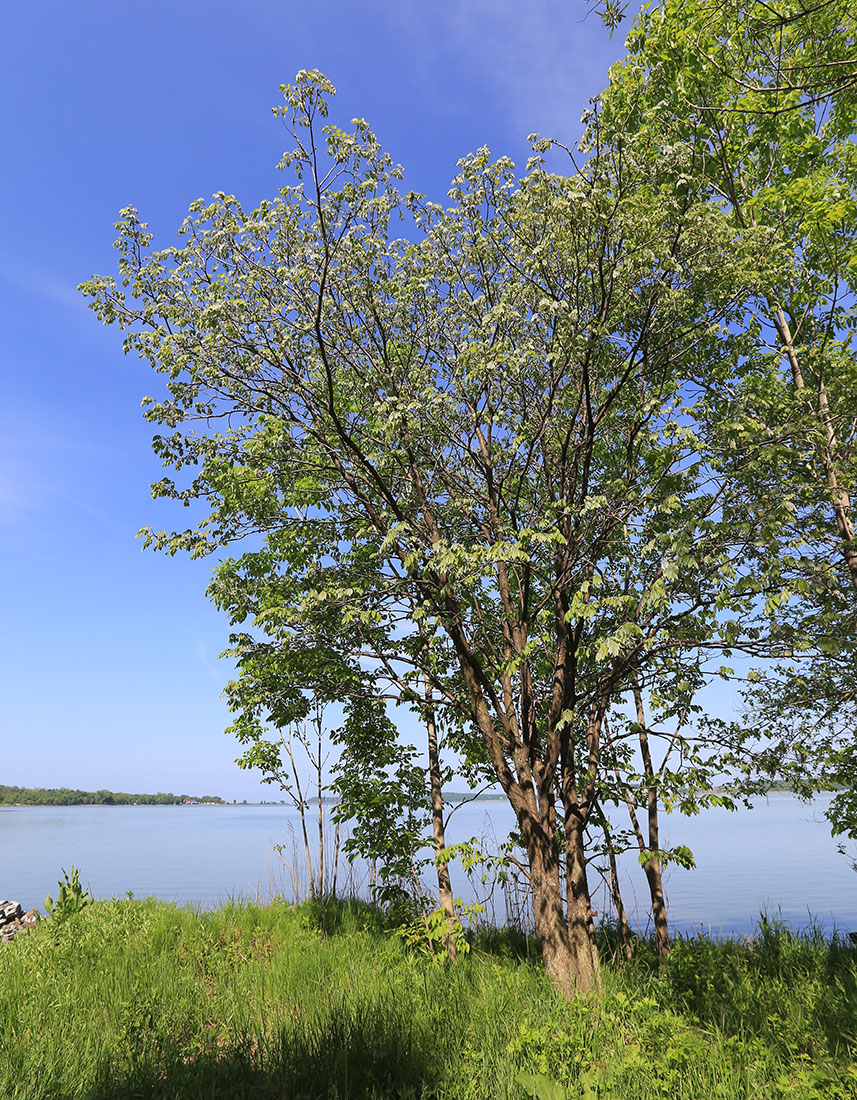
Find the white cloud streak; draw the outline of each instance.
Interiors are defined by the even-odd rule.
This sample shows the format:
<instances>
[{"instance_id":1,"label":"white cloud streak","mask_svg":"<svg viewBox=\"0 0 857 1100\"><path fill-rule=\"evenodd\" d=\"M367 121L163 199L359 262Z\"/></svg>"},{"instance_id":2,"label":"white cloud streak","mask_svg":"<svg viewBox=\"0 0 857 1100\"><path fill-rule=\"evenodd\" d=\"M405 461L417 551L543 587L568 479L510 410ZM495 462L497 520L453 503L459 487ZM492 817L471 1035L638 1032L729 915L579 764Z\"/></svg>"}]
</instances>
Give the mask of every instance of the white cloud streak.
<instances>
[{"instance_id":1,"label":"white cloud streak","mask_svg":"<svg viewBox=\"0 0 857 1100\"><path fill-rule=\"evenodd\" d=\"M72 281L66 282L52 273L42 270L28 262L19 260L8 255L0 254L0 279L10 284L19 290L54 304L82 311L87 309L86 303Z\"/></svg>"},{"instance_id":2,"label":"white cloud streak","mask_svg":"<svg viewBox=\"0 0 857 1100\"><path fill-rule=\"evenodd\" d=\"M391 4L386 0L379 0L388 19L394 20L411 40L412 56L421 59L420 72L425 80L441 66L444 54L460 68L465 67L508 117L510 134L519 139L534 131L572 142L578 137L580 115L588 100L606 85L608 65L623 54L623 38L618 34L611 40L595 15L587 17L586 0L452 0L437 6L412 3Z\"/></svg>"}]
</instances>

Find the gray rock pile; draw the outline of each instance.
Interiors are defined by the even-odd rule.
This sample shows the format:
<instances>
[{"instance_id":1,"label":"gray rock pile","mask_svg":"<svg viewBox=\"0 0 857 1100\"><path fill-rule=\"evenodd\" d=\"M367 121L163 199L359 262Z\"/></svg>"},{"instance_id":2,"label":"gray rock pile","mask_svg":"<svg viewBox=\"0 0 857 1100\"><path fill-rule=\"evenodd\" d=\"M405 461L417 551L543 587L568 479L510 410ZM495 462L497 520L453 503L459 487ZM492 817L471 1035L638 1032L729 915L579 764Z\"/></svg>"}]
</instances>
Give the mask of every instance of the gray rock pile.
<instances>
[{"instance_id":1,"label":"gray rock pile","mask_svg":"<svg viewBox=\"0 0 857 1100\"><path fill-rule=\"evenodd\" d=\"M25 913L19 903L14 901L0 901L0 942L10 942L21 930L30 928L38 922L40 917L36 909Z\"/></svg>"}]
</instances>

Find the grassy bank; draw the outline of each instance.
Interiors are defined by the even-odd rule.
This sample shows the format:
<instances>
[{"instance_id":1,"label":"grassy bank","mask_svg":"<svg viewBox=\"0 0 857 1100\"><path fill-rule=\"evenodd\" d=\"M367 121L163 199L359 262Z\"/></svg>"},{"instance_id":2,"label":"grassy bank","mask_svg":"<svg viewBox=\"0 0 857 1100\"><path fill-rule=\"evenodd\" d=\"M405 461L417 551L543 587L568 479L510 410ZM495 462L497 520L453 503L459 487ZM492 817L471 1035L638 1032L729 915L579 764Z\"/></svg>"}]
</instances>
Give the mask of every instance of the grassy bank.
<instances>
[{"instance_id":1,"label":"grassy bank","mask_svg":"<svg viewBox=\"0 0 857 1100\"><path fill-rule=\"evenodd\" d=\"M449 969L407 949L383 927L378 913L363 905L231 906L203 915L153 902L122 900L92 905L62 923L46 922L0 949L0 1095L9 1100L141 1098L245 1098L426 1097L473 1100L527 1097L706 1098L848 1098L857 1095L857 954L846 947L763 927L753 944L680 941L662 972L644 944L633 962L606 966L606 999L565 1004L553 995L524 942L497 933L482 938L461 964Z\"/></svg>"}]
</instances>

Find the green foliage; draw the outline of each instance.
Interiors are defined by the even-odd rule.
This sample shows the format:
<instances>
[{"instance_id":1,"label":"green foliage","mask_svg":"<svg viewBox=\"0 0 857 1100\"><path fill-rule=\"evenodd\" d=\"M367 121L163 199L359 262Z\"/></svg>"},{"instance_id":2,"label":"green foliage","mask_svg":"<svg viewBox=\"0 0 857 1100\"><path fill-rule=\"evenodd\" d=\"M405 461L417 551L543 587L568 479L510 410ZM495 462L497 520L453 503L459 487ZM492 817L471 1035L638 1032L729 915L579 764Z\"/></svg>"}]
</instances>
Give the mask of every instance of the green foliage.
<instances>
[{"instance_id":1,"label":"green foliage","mask_svg":"<svg viewBox=\"0 0 857 1100\"><path fill-rule=\"evenodd\" d=\"M352 822L350 833L342 848L347 855L375 862L379 879L376 889L376 899L384 905L402 904L409 909L412 894L422 872L429 863L430 836L427 832L429 801L427 778L415 747L400 740L398 731L387 716L383 700L357 698L349 701L345 708L345 724L332 735L342 751L332 789L338 798L335 814L340 822Z\"/></svg>"},{"instance_id":2,"label":"green foliage","mask_svg":"<svg viewBox=\"0 0 857 1100\"><path fill-rule=\"evenodd\" d=\"M54 927L59 927L82 912L84 908L92 903L94 899L81 885L79 879L79 870L72 865L70 874L62 870L63 878L58 883L59 890L55 903L49 894L45 899L45 908L48 915L53 918Z\"/></svg>"},{"instance_id":3,"label":"green foliage","mask_svg":"<svg viewBox=\"0 0 857 1100\"><path fill-rule=\"evenodd\" d=\"M698 938L678 942L676 967L663 972L646 956L605 972L606 998L564 1002L535 965L494 951L486 935L457 967L436 967L385 931L385 916L364 903L316 899L299 906L233 904L208 914L149 901L118 900L87 905L75 922L76 937L51 936L48 922L0 949L0 1094L12 1100L120 1100L131 1095L151 1100L199 1100L216 1095L244 1100L290 1096L467 1100L572 1097L653 1100L742 1100L759 1095L795 1100L850 1098L857 1076L851 1004L842 984L854 967L853 952L839 944L785 934L773 924L762 929L754 943L714 943ZM729 971L729 984L717 984L717 969ZM709 977L693 982L694 962Z\"/></svg>"},{"instance_id":4,"label":"green foliage","mask_svg":"<svg viewBox=\"0 0 857 1100\"><path fill-rule=\"evenodd\" d=\"M17 787L0 785L0 805L178 805L189 801L203 803L223 804L223 798L211 795L196 796L184 794L176 795L170 793L146 794L130 794L123 792L113 792L105 789L93 792L63 788L55 789Z\"/></svg>"},{"instance_id":5,"label":"green foliage","mask_svg":"<svg viewBox=\"0 0 857 1100\"><path fill-rule=\"evenodd\" d=\"M659 175L663 149L683 149L691 164L688 176L733 225L755 227L759 247L752 287L735 318L739 350L729 401L711 396L722 412L726 432L713 435L723 471L781 488L783 512L778 567L765 594L765 654L779 659L754 670L744 692L746 714L727 731L723 722L711 725L716 736L736 738L739 726L759 733L771 748L753 761L754 774L786 779L802 794L834 783L842 789L833 801L831 820L836 832L857 833L854 742L857 599L857 545L853 529L857 488L857 356L855 352L857 269L857 162L854 139L857 128L857 16L850 0L833 0L820 4L670 0L643 9L628 38L628 56L611 71L610 85L600 100L604 117L649 139L653 174Z\"/></svg>"},{"instance_id":6,"label":"green foliage","mask_svg":"<svg viewBox=\"0 0 857 1100\"><path fill-rule=\"evenodd\" d=\"M424 714L427 691L469 778L497 784L513 806L530 863L552 868L531 878L537 912L564 926L558 852L582 872L576 895L585 908L586 829L601 823L606 854L614 854L600 807L735 805L711 789L728 774L739 798L784 775L807 791L830 775L852 783L857 552L849 499L857 476L857 309L856 17L849 0L782 4L671 0L644 8L576 147L535 136L526 172L482 148L461 160L444 206L398 190L403 173L359 118L346 130L327 120L334 87L319 71L300 71L276 111L294 142L280 161L289 182L251 212L226 193L193 202L176 246L158 250L135 208L120 212L118 279L96 276L82 287L97 315L163 378L161 393L144 400L157 454L171 473L153 487L154 495L205 509L196 526L144 534L146 545L203 556L251 537L244 552L217 565L208 592L230 618L239 677L226 689L246 763L273 774L279 749L269 735L304 715L308 697L348 703L338 788L342 814L355 820L350 851L379 860L386 899L420 877L427 806L420 769L387 720L386 700ZM734 652L769 660L748 688L754 721L705 721L694 699L712 677L731 678ZM693 862L683 845L662 853L635 828L616 839L643 849L641 862ZM645 732L665 746L658 768L638 764L628 738ZM645 693L654 721L649 732L622 719L630 692ZM558 985L572 989L571 961L545 954ZM568 174L548 170L543 154L554 146L570 154ZM612 0L594 5L612 32L625 10ZM841 797L835 821L847 833L854 805Z\"/></svg>"},{"instance_id":7,"label":"green foliage","mask_svg":"<svg viewBox=\"0 0 857 1100\"><path fill-rule=\"evenodd\" d=\"M594 0L589 9L596 12L607 30L610 38L624 20L629 3L623 3L619 0Z\"/></svg>"},{"instance_id":8,"label":"green foliage","mask_svg":"<svg viewBox=\"0 0 857 1100\"><path fill-rule=\"evenodd\" d=\"M454 937L458 957L465 957L471 950L471 943L465 932L461 918L473 920L484 914L484 906L477 904L463 906L461 899L454 899L455 916L451 918L442 908L432 909L424 900L422 909L412 905L406 910L393 908L392 913L395 919L394 932L410 950L441 965L445 965L449 960L444 944L446 937Z\"/></svg>"},{"instance_id":9,"label":"green foliage","mask_svg":"<svg viewBox=\"0 0 857 1100\"><path fill-rule=\"evenodd\" d=\"M570 1100L571 1094L557 1082L543 1074L535 1074L522 1071L517 1075L516 1080L529 1094L539 1100Z\"/></svg>"},{"instance_id":10,"label":"green foliage","mask_svg":"<svg viewBox=\"0 0 857 1100\"><path fill-rule=\"evenodd\" d=\"M678 940L664 968L665 989L661 1003L679 1007L703 1021L737 1033L743 1027L771 1048L792 1056L816 1055L821 1044L832 1050L854 1050L857 1045L857 967L853 952L836 940L828 946L818 934L796 935L781 924L762 918L757 934L746 944L726 942L715 944L703 937Z\"/></svg>"}]
</instances>

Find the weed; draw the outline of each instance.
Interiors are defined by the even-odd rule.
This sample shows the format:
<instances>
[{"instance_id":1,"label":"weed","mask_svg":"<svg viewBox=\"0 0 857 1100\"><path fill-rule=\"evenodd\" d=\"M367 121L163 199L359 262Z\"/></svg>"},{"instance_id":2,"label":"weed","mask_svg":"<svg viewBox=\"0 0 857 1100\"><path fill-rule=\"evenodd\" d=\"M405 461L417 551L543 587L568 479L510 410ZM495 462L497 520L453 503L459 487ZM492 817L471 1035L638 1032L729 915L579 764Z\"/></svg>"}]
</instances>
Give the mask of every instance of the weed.
<instances>
[{"instance_id":1,"label":"weed","mask_svg":"<svg viewBox=\"0 0 857 1100\"><path fill-rule=\"evenodd\" d=\"M90 894L84 890L79 881L79 870L72 866L70 875L62 868L63 879L58 882L58 895L55 903L49 894L45 899L45 908L48 915L53 918L56 925L60 925L79 914L82 910L94 900Z\"/></svg>"}]
</instances>

